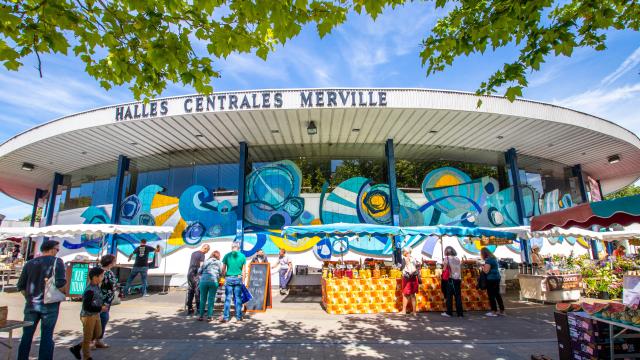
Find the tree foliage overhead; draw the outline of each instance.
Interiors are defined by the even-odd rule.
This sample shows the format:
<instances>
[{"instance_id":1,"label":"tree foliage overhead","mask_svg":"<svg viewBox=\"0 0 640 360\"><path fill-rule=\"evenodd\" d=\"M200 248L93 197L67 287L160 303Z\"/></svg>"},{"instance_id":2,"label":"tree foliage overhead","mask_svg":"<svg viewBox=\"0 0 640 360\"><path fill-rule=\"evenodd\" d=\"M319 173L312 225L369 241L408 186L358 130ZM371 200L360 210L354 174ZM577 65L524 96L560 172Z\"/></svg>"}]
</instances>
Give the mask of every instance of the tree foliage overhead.
<instances>
[{"instance_id":1,"label":"tree foliage overhead","mask_svg":"<svg viewBox=\"0 0 640 360\"><path fill-rule=\"evenodd\" d=\"M640 186L634 185L629 185L617 191L604 196L604 199L607 200L619 198L636 195L640 195Z\"/></svg>"},{"instance_id":2,"label":"tree foliage overhead","mask_svg":"<svg viewBox=\"0 0 640 360\"><path fill-rule=\"evenodd\" d=\"M84 62L86 72L93 77L106 89L120 85L128 85L137 99L158 95L171 83L193 86L199 93L212 92L212 80L221 75L213 62L234 53L254 53L263 59L278 46L299 34L303 26L313 23L321 38L344 22L351 13L365 13L375 19L382 11L390 11L407 0L76 0L0 0L0 61L7 70L19 70L27 57L35 57L42 75L41 54L58 53L77 56ZM512 101L527 85L527 77L532 70L538 70L547 57L561 55L570 56L575 48L586 47L602 50L606 47L606 31L612 29L639 29L640 7L637 0L572 0L564 1L542 0L435 0L435 6L452 10L439 20L423 42L420 56L428 75L444 70L458 57L515 44L519 51L518 57L498 70L478 88L478 94L492 94L506 86L505 96Z\"/></svg>"},{"instance_id":3,"label":"tree foliage overhead","mask_svg":"<svg viewBox=\"0 0 640 360\"><path fill-rule=\"evenodd\" d=\"M587 47L600 51L605 49L607 37L605 31L613 29L620 30L627 29L640 30L640 3L636 0L573 0L565 1L543 0L460 0L455 8L445 17L439 20L429 36L423 43L424 48L420 55L423 63L428 65L426 73L431 74L442 70L451 65L456 58L474 53L483 53L488 49L494 50L509 45L515 45L520 54L514 61L506 63L486 81L482 83L477 91L478 94L493 94L500 88L506 86L505 96L512 101L518 96L522 96L522 89L528 85L527 76L532 71L537 71L549 56L571 56L575 48ZM437 6L443 7L450 1L444 0L436 0Z\"/></svg>"}]
</instances>

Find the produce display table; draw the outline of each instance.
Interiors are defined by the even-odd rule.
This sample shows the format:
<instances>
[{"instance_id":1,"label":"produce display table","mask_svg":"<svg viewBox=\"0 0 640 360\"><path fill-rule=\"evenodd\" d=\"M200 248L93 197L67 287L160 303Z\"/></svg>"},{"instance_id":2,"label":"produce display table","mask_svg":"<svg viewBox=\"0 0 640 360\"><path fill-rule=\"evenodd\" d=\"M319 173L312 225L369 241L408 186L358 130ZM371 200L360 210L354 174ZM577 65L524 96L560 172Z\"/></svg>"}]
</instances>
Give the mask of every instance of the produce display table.
<instances>
[{"instance_id":1,"label":"produce display table","mask_svg":"<svg viewBox=\"0 0 640 360\"><path fill-rule=\"evenodd\" d=\"M601 318L589 315L585 312L579 312L574 314L581 318L606 324L608 325L609 353L609 359L626 358L640 358L640 351L633 353L626 352L618 354L616 354L616 347L614 343L616 339L627 339L640 338L640 328L636 326L626 324L619 322ZM617 334L615 331L617 327L619 331ZM634 332L632 335L629 331Z\"/></svg>"},{"instance_id":2,"label":"produce display table","mask_svg":"<svg viewBox=\"0 0 640 360\"><path fill-rule=\"evenodd\" d=\"M579 300L581 295L581 276L577 274L551 275L541 275L519 274L518 278L520 286L520 298L554 303L558 302L575 301Z\"/></svg>"},{"instance_id":3,"label":"produce display table","mask_svg":"<svg viewBox=\"0 0 640 360\"><path fill-rule=\"evenodd\" d=\"M360 314L371 313L400 312L402 308L401 278L362 278L358 279L344 278L323 278L322 283L322 305L329 314ZM418 312L433 311L445 311L444 296L441 289L440 278L436 276L422 277L422 283L416 296L416 306ZM463 307L465 311L480 310L488 310L489 306L486 291L475 290L476 278L464 271L461 289L462 293Z\"/></svg>"}]
</instances>

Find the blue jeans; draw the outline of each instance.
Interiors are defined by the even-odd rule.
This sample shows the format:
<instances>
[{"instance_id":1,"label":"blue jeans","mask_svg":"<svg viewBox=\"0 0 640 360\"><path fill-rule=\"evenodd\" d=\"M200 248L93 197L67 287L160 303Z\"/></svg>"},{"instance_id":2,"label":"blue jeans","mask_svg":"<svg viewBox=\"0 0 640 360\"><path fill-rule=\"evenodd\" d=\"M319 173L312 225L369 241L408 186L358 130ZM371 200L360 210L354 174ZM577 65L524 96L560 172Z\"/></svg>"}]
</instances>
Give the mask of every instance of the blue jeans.
<instances>
[{"instance_id":1,"label":"blue jeans","mask_svg":"<svg viewBox=\"0 0 640 360\"><path fill-rule=\"evenodd\" d=\"M212 318L214 303L215 303L217 288L218 290L218 283L214 281L200 281L199 284L200 296L199 307L199 311L200 317L204 317L204 313L205 303L207 306L207 316Z\"/></svg>"},{"instance_id":2,"label":"blue jeans","mask_svg":"<svg viewBox=\"0 0 640 360\"><path fill-rule=\"evenodd\" d=\"M147 267L133 267L125 285L124 292L125 295L129 295L129 290L131 282L133 281L135 277L139 274L141 275L142 285L142 295L145 295L147 292L147 273L149 268Z\"/></svg>"},{"instance_id":3,"label":"blue jeans","mask_svg":"<svg viewBox=\"0 0 640 360\"><path fill-rule=\"evenodd\" d=\"M109 320L109 317L110 305L108 305L108 310L99 314L100 315L101 327L101 334L99 338L100 339L102 339L104 336L106 326Z\"/></svg>"},{"instance_id":4,"label":"blue jeans","mask_svg":"<svg viewBox=\"0 0 640 360\"><path fill-rule=\"evenodd\" d=\"M231 298L233 295L234 302L234 306L237 320L238 319L239 321L242 317L242 281L241 276L237 276L233 277L227 277L225 284L225 297L224 312L223 316L224 320L230 320L230 314Z\"/></svg>"},{"instance_id":5,"label":"blue jeans","mask_svg":"<svg viewBox=\"0 0 640 360\"><path fill-rule=\"evenodd\" d=\"M18 351L18 360L28 360L31 346L34 334L39 322L41 321L41 329L39 355L37 359L44 360L48 360L53 359L54 346L53 335L59 312L59 307L60 303L47 304L32 306L26 305L24 311L24 321L28 321L33 322L33 325L24 328Z\"/></svg>"}]
</instances>

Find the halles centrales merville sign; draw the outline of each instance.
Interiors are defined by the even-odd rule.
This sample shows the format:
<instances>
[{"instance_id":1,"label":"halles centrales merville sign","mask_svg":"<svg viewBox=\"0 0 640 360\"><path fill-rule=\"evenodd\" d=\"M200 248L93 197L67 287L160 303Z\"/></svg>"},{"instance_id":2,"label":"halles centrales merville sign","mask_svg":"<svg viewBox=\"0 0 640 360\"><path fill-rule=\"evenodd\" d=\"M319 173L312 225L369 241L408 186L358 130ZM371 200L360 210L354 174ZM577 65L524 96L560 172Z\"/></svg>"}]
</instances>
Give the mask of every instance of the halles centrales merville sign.
<instances>
[{"instance_id":1,"label":"halles centrales merville sign","mask_svg":"<svg viewBox=\"0 0 640 360\"><path fill-rule=\"evenodd\" d=\"M220 93L208 95L199 95L170 99L154 100L132 104L122 105L115 107L115 121L123 121L156 117L160 116L222 111L241 110L278 109L349 107L387 107L387 91L351 90L306 90L296 92L268 91L233 93Z\"/></svg>"}]
</instances>

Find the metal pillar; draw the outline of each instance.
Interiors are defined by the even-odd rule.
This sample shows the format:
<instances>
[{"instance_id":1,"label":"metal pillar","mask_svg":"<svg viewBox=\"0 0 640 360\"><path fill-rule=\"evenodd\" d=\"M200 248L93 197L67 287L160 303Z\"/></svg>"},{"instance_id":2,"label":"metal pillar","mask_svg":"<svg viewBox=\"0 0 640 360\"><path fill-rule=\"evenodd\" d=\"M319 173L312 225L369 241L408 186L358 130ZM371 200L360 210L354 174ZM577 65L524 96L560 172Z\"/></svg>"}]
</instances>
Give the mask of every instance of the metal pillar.
<instances>
[{"instance_id":1,"label":"metal pillar","mask_svg":"<svg viewBox=\"0 0 640 360\"><path fill-rule=\"evenodd\" d=\"M118 164L115 182L114 196L112 201L111 220L111 224L118 224L120 217L120 210L122 202L124 180L126 173L129 169L130 161L125 155L120 155L118 159ZM117 234L110 235L110 241L107 241L108 253L114 255L117 251Z\"/></svg>"},{"instance_id":2,"label":"metal pillar","mask_svg":"<svg viewBox=\"0 0 640 360\"><path fill-rule=\"evenodd\" d=\"M63 175L58 172L54 173L54 178L51 187L48 201L47 206L47 210L45 218L45 226L52 225L53 217L55 210L55 206L58 187L62 184L63 180ZM43 237L43 241L49 240L49 237Z\"/></svg>"},{"instance_id":3,"label":"metal pillar","mask_svg":"<svg viewBox=\"0 0 640 360\"><path fill-rule=\"evenodd\" d=\"M516 205L517 224L521 226L525 224L524 217L525 212L520 180L519 173L519 169L517 159L517 153L515 148L509 148L505 154L505 162L509 169L508 175L511 180L511 183L514 189L514 201ZM529 253L530 253L530 246L529 241L525 239L521 239L521 244L522 258L526 264L531 264Z\"/></svg>"},{"instance_id":4,"label":"metal pillar","mask_svg":"<svg viewBox=\"0 0 640 360\"><path fill-rule=\"evenodd\" d=\"M389 199L391 208L392 226L400 226L399 216L400 210L396 177L395 160L393 139L387 139L385 146L385 153L387 172L387 181L389 188ZM401 262L401 250L395 243L395 238L394 241L394 250L393 254L394 260L397 263Z\"/></svg>"},{"instance_id":5,"label":"metal pillar","mask_svg":"<svg viewBox=\"0 0 640 360\"><path fill-rule=\"evenodd\" d=\"M55 208L56 199L58 187L62 184L63 178L62 174L55 172L51 187L47 206L47 210L45 218L45 226L53 225L52 224Z\"/></svg>"},{"instance_id":6,"label":"metal pillar","mask_svg":"<svg viewBox=\"0 0 640 360\"><path fill-rule=\"evenodd\" d=\"M599 258L599 253L597 249L597 246L596 241L598 240L590 240L590 243L591 251L593 259L598 260Z\"/></svg>"},{"instance_id":7,"label":"metal pillar","mask_svg":"<svg viewBox=\"0 0 640 360\"><path fill-rule=\"evenodd\" d=\"M572 167L572 172L575 177L577 177L580 194L582 202L585 203L589 202L585 184L580 164L579 164Z\"/></svg>"},{"instance_id":8,"label":"metal pillar","mask_svg":"<svg viewBox=\"0 0 640 360\"><path fill-rule=\"evenodd\" d=\"M246 142L240 142L239 147L239 161L238 168L239 166L238 189L238 204L236 208L237 221L236 222L236 237L235 241L239 241L241 251L244 251L244 216L245 190L245 181L248 158L248 146Z\"/></svg>"},{"instance_id":9,"label":"metal pillar","mask_svg":"<svg viewBox=\"0 0 640 360\"><path fill-rule=\"evenodd\" d=\"M39 205L40 200L45 194L46 190L40 189L36 189L35 194L32 210L31 216L30 227L34 227L36 220L37 212ZM32 244L32 237L28 238L27 248L25 251L25 259L29 260L28 259L31 254Z\"/></svg>"},{"instance_id":10,"label":"metal pillar","mask_svg":"<svg viewBox=\"0 0 640 360\"><path fill-rule=\"evenodd\" d=\"M511 147L505 154L505 161L509 168L509 175L511 179L512 186L514 187L514 200L516 204L517 214L517 221L518 225L524 225L524 206L518 167L516 149Z\"/></svg>"},{"instance_id":11,"label":"metal pillar","mask_svg":"<svg viewBox=\"0 0 640 360\"><path fill-rule=\"evenodd\" d=\"M576 177L578 181L578 185L580 193L581 201L583 203L588 203L589 201L583 176L581 166L580 164L579 164L572 167L572 174ZM590 242L593 259L599 259L599 255L596 242L598 240L591 240Z\"/></svg>"}]
</instances>

